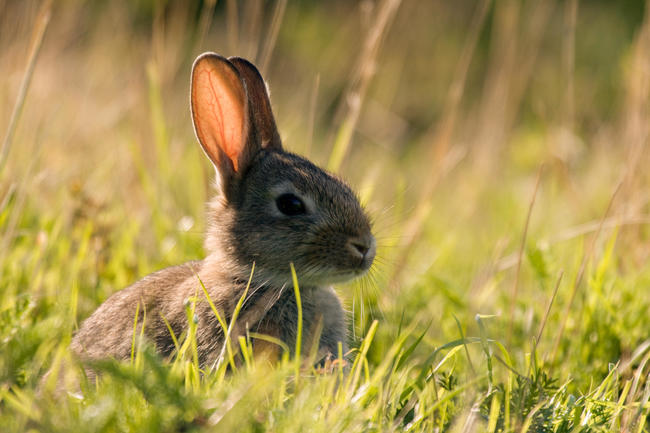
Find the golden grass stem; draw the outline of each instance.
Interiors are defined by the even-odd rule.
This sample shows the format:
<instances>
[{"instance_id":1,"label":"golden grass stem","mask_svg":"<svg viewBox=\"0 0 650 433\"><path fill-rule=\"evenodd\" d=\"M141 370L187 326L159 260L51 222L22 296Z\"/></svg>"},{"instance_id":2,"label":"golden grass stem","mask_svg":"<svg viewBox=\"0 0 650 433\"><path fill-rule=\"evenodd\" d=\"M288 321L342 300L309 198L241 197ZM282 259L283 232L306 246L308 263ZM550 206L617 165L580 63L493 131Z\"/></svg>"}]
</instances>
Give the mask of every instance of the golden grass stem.
<instances>
[{"instance_id":1,"label":"golden grass stem","mask_svg":"<svg viewBox=\"0 0 650 433\"><path fill-rule=\"evenodd\" d=\"M132 333L131 350L130 357L130 361L133 365L136 351L136 343L137 327L139 315L140 303L139 301L136 306L136 310L134 315L134 319Z\"/></svg>"},{"instance_id":2,"label":"golden grass stem","mask_svg":"<svg viewBox=\"0 0 650 433\"><path fill-rule=\"evenodd\" d=\"M237 0L227 0L226 5L227 25L227 29L228 43L230 48L233 53L237 52L239 48L239 21L237 4Z\"/></svg>"},{"instance_id":3,"label":"golden grass stem","mask_svg":"<svg viewBox=\"0 0 650 433\"><path fill-rule=\"evenodd\" d=\"M474 159L478 171L483 175L493 172L507 140L507 136L515 121L534 72L544 35L549 28L547 24L555 5L555 0L538 0L531 2L508 1L496 3L492 27L494 33L491 37L494 51L484 84L484 95L481 102L480 125L476 134L480 146L475 148ZM512 36L519 33L519 37Z\"/></svg>"},{"instance_id":4,"label":"golden grass stem","mask_svg":"<svg viewBox=\"0 0 650 433\"><path fill-rule=\"evenodd\" d=\"M278 0L276 4L270 26L260 60L260 70L263 76L268 75L268 68L277 39L286 8L287 0Z\"/></svg>"},{"instance_id":5,"label":"golden grass stem","mask_svg":"<svg viewBox=\"0 0 650 433\"><path fill-rule=\"evenodd\" d=\"M373 25L366 36L355 70L347 90L344 94L338 112L346 111L337 134L327 167L329 171L337 172L341 165L348 151L352 136L357 124L362 106L371 80L374 75L376 58L384 38L387 33L396 12L402 0L383 0L379 6Z\"/></svg>"},{"instance_id":6,"label":"golden grass stem","mask_svg":"<svg viewBox=\"0 0 650 433\"><path fill-rule=\"evenodd\" d=\"M307 128L307 139L305 149L304 151L305 155L311 155L311 149L314 138L314 130L316 119L316 113L318 94L320 87L320 74L317 74L315 78L310 97L309 114L307 121L308 121Z\"/></svg>"},{"instance_id":7,"label":"golden grass stem","mask_svg":"<svg viewBox=\"0 0 650 433\"><path fill-rule=\"evenodd\" d=\"M264 334L253 332L249 332L248 335L251 338L256 339L274 344L281 348L285 352L290 352L289 346L281 340L281 339Z\"/></svg>"},{"instance_id":8,"label":"golden grass stem","mask_svg":"<svg viewBox=\"0 0 650 433\"><path fill-rule=\"evenodd\" d=\"M253 60L257 63L259 51L259 44L262 26L263 16L263 2L256 0L247 0L243 2L243 32L242 32L244 44L238 51L242 50L242 55L247 58Z\"/></svg>"},{"instance_id":9,"label":"golden grass stem","mask_svg":"<svg viewBox=\"0 0 650 433\"><path fill-rule=\"evenodd\" d=\"M6 207L11 206L11 214L8 221L4 222L3 226L2 237L0 240L0 264L4 262L10 250L9 246L15 238L17 229L24 207L28 200L27 187L28 183L40 160L42 148L42 142L39 142L36 147L31 160L20 182L15 183L11 183L7 190L6 195L0 208L0 212L4 211ZM0 175L2 170L0 167Z\"/></svg>"},{"instance_id":10,"label":"golden grass stem","mask_svg":"<svg viewBox=\"0 0 650 433\"><path fill-rule=\"evenodd\" d=\"M576 295L584 274L588 261L592 258L595 248L597 240L602 230L603 225L613 206L615 199L623 184L623 180L618 182L618 183L613 193L612 194L607 207L597 230L593 236L590 244L588 248L583 254L579 269L576 275L572 288L569 301L566 305L565 310L560 323L560 327L558 331L552 352L551 359L555 361L561 340L565 330L567 321L575 300Z\"/></svg>"},{"instance_id":11,"label":"golden grass stem","mask_svg":"<svg viewBox=\"0 0 650 433\"><path fill-rule=\"evenodd\" d=\"M198 46L201 47L203 43L211 25L214 12L216 6L217 0L207 0L203 2L200 14L199 23L199 27ZM228 9L228 12L231 12L229 7L231 2L229 1L227 5ZM230 30L230 20L228 20L228 25ZM235 10L236 12L236 5Z\"/></svg>"},{"instance_id":12,"label":"golden grass stem","mask_svg":"<svg viewBox=\"0 0 650 433\"><path fill-rule=\"evenodd\" d=\"M214 315L222 328L225 338L228 334L228 326L222 316L219 312L211 298L205 286L199 276L195 273L196 276L201 286L203 292ZM230 340L226 337L225 343L222 349L222 353L220 355L219 360L221 360L224 354L223 350L226 350L231 368L235 368L234 356Z\"/></svg>"},{"instance_id":13,"label":"golden grass stem","mask_svg":"<svg viewBox=\"0 0 650 433\"><path fill-rule=\"evenodd\" d=\"M224 336L224 345L217 361L216 368L218 369L222 361L225 357L225 354L228 353L232 369L236 368L235 365L233 355L233 351L231 343L233 336L238 337L238 332L232 332L236 325L236 322L242 309L243 305L249 291L255 270L255 262L253 262L250 275L246 286L234 309L232 317ZM217 312L215 307L212 312Z\"/></svg>"},{"instance_id":14,"label":"golden grass stem","mask_svg":"<svg viewBox=\"0 0 650 433\"><path fill-rule=\"evenodd\" d=\"M600 220L593 221L567 228L567 229L550 238L543 239L537 243L544 245L553 245L562 242L571 240L584 235L598 231L599 227L602 229L611 229L624 226L650 225L650 215L636 215L636 216L608 218L601 224ZM495 268L498 271L503 271L516 265L517 261L517 253L512 253L501 258L496 261Z\"/></svg>"},{"instance_id":15,"label":"golden grass stem","mask_svg":"<svg viewBox=\"0 0 650 433\"><path fill-rule=\"evenodd\" d=\"M525 249L528 231L531 217L538 191L544 167L543 163L539 168L532 196L530 202L526 218L518 255L516 270L511 294L508 332L507 341L510 342L512 337L514 318L514 314L516 306L516 302L518 295L518 290L521 266L523 255Z\"/></svg>"},{"instance_id":16,"label":"golden grass stem","mask_svg":"<svg viewBox=\"0 0 650 433\"><path fill-rule=\"evenodd\" d=\"M431 210L431 199L436 187L441 179L459 162L460 158L448 158L451 139L458 117L458 111L466 86L468 71L476 49L480 33L485 24L491 2L491 0L483 0L476 8L457 64L455 68L454 79L449 87L442 118L425 136L430 136L431 144L429 156L431 168L422 188L416 209L405 223L404 236L405 240L400 254L396 260L395 272L389 285L390 288L398 281L415 243L421 236L423 229L424 223Z\"/></svg>"},{"instance_id":17,"label":"golden grass stem","mask_svg":"<svg viewBox=\"0 0 650 433\"><path fill-rule=\"evenodd\" d=\"M4 169L11 147L20 116L22 112L33 75L36 63L51 16L53 0L45 0L41 6L32 34L32 40L30 45L27 66L22 79L15 105L12 111L8 127L0 151L0 175Z\"/></svg>"},{"instance_id":18,"label":"golden grass stem","mask_svg":"<svg viewBox=\"0 0 650 433\"><path fill-rule=\"evenodd\" d=\"M650 140L650 3L646 2L644 20L632 46L632 50L626 82L625 108L621 118L620 132L625 149L626 159L626 173L621 195L624 199L623 202L628 209L636 209L643 208L645 201L645 194L638 192L644 190L640 181L649 170L638 169L648 165L650 154L647 150ZM641 234L637 232L629 236L632 238Z\"/></svg>"},{"instance_id":19,"label":"golden grass stem","mask_svg":"<svg viewBox=\"0 0 650 433\"><path fill-rule=\"evenodd\" d=\"M297 313L297 325L295 349L295 382L297 385L299 381L301 360L300 361L303 329L303 313L300 292L297 275L293 263L290 263L290 268L296 301Z\"/></svg>"},{"instance_id":20,"label":"golden grass stem","mask_svg":"<svg viewBox=\"0 0 650 433\"><path fill-rule=\"evenodd\" d=\"M564 119L565 123L565 127L569 132L573 133L575 113L575 93L574 89L575 61L575 47L576 27L578 7L578 0L570 0L565 3L564 21L565 33L563 44L564 44L564 63L566 79L565 108Z\"/></svg>"},{"instance_id":21,"label":"golden grass stem","mask_svg":"<svg viewBox=\"0 0 650 433\"><path fill-rule=\"evenodd\" d=\"M176 352L178 352L180 347L178 340L171 326L171 325L166 318L161 312L160 316L164 323L172 339Z\"/></svg>"},{"instance_id":22,"label":"golden grass stem","mask_svg":"<svg viewBox=\"0 0 650 433\"><path fill-rule=\"evenodd\" d=\"M534 343L533 356L536 348L540 340L542 335L555 299L557 294L564 274L564 270L560 270L554 290L544 315Z\"/></svg>"},{"instance_id":23,"label":"golden grass stem","mask_svg":"<svg viewBox=\"0 0 650 433\"><path fill-rule=\"evenodd\" d=\"M627 425L636 425L640 422L642 427L644 424L644 420L650 410L646 410L646 414L643 414L643 408L650 409L647 405L650 398L650 382L647 381L650 375L644 370L650 360L650 351L648 351L637 367L632 385L632 389L627 398L628 413L626 417L624 413L621 425L621 431L628 431ZM640 398L637 397L638 387L646 380L643 392L643 396ZM638 400L638 408L633 407ZM623 372L624 367L621 367L618 371Z\"/></svg>"},{"instance_id":24,"label":"golden grass stem","mask_svg":"<svg viewBox=\"0 0 650 433\"><path fill-rule=\"evenodd\" d=\"M374 320L370 326L365 338L364 339L351 369L350 376L346 384L346 388L351 395L357 390L357 386L360 379L361 369L363 366L363 362L367 355L371 343L374 338L378 325L378 320Z\"/></svg>"}]
</instances>

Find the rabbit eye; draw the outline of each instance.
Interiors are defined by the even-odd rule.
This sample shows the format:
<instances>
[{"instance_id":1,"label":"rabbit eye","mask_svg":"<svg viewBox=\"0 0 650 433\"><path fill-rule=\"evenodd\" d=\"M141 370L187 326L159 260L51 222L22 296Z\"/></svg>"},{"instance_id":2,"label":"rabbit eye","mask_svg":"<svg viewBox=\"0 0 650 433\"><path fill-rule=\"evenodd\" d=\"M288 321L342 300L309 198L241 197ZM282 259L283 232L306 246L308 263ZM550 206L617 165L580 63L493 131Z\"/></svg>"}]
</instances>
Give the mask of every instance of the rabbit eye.
<instances>
[{"instance_id":1,"label":"rabbit eye","mask_svg":"<svg viewBox=\"0 0 650 433\"><path fill-rule=\"evenodd\" d=\"M293 216L302 214L306 213L305 205L301 199L295 195L290 193L286 193L279 196L276 200L276 205L279 210L284 214L288 216Z\"/></svg>"}]
</instances>

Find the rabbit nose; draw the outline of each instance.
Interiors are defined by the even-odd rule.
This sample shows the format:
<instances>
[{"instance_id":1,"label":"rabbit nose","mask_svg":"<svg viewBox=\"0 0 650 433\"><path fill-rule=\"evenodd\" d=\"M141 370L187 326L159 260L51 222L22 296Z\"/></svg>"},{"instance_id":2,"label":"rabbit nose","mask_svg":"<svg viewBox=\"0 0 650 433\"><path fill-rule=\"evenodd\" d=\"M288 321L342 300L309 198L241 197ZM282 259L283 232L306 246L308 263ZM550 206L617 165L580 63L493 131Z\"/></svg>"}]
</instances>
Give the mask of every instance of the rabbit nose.
<instances>
[{"instance_id":1,"label":"rabbit nose","mask_svg":"<svg viewBox=\"0 0 650 433\"><path fill-rule=\"evenodd\" d=\"M352 246L363 256L368 252L369 248L365 244L355 243L357 242L352 242Z\"/></svg>"},{"instance_id":2,"label":"rabbit nose","mask_svg":"<svg viewBox=\"0 0 650 433\"><path fill-rule=\"evenodd\" d=\"M349 239L347 243L348 250L351 252L352 256L358 259L363 262L367 262L368 267L372 262L374 258L376 246L375 238L371 235L366 236L362 236Z\"/></svg>"}]
</instances>

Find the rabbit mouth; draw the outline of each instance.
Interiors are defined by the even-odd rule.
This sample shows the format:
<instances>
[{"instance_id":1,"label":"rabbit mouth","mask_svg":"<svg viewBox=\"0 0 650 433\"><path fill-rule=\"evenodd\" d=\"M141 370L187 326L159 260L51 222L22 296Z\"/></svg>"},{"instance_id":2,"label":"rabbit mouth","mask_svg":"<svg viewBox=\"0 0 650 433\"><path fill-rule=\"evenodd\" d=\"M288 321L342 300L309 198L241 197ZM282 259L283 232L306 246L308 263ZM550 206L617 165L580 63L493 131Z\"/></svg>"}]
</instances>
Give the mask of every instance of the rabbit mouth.
<instances>
[{"instance_id":1,"label":"rabbit mouth","mask_svg":"<svg viewBox=\"0 0 650 433\"><path fill-rule=\"evenodd\" d=\"M304 276L302 279L316 286L320 286L345 283L363 276L367 271L367 269L358 269L350 271L350 270L334 272L330 271L324 271L319 275L313 274L315 275Z\"/></svg>"},{"instance_id":2,"label":"rabbit mouth","mask_svg":"<svg viewBox=\"0 0 650 433\"><path fill-rule=\"evenodd\" d=\"M367 273L371 267L375 257L376 251L376 243L373 235L368 235L361 237L356 237L348 239L336 265L332 266L325 266L316 272L325 284L343 283L361 277Z\"/></svg>"},{"instance_id":3,"label":"rabbit mouth","mask_svg":"<svg viewBox=\"0 0 650 433\"><path fill-rule=\"evenodd\" d=\"M313 268L302 274L298 271L299 282L301 280L312 285L327 285L344 283L364 276L370 269L372 262L372 257L370 260L366 259L352 266L340 267L327 267Z\"/></svg>"}]
</instances>

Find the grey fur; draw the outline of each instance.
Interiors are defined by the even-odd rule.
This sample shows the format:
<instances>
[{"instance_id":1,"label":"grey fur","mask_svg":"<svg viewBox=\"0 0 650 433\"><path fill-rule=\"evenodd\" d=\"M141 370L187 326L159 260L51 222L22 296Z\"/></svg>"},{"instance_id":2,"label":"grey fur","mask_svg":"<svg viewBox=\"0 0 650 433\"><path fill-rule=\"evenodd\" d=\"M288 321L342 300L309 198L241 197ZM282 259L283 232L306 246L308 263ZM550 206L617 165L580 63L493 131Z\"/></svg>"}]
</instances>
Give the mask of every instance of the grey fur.
<instances>
[{"instance_id":1,"label":"grey fur","mask_svg":"<svg viewBox=\"0 0 650 433\"><path fill-rule=\"evenodd\" d=\"M320 328L319 353L336 356L339 342L346 349L346 321L340 302L330 285L356 277L366 272L374 260L375 244L369 221L353 192L342 182L302 157L283 151L271 112L265 84L254 66L242 59L227 60L213 53L206 53L198 58L193 69L201 62L209 62L238 78L248 99L242 102L248 109L246 147L239 161L239 171L233 169L221 150L217 153L201 143L220 174L219 194L209 205L209 225L205 242L206 258L159 271L112 295L84 322L72 341L71 349L84 359L114 358L123 360L130 358L135 314L139 310L138 333L146 316L144 334L162 356L169 356L174 352L173 342L163 318L168 322L177 338L187 329L186 302L196 296L197 339L200 365L209 367L217 360L223 349L224 333L202 291L199 278L220 313L228 323L249 279L253 262L256 266L249 291L232 336L234 341L248 330L269 334L284 341L293 351L296 337L297 311L289 264L294 263L300 284L306 345ZM306 203L306 215L285 216L276 208L276 198L283 193L293 193ZM199 128L194 110L202 108L192 89L192 105L195 127Z\"/></svg>"}]
</instances>

